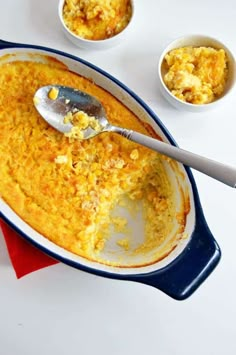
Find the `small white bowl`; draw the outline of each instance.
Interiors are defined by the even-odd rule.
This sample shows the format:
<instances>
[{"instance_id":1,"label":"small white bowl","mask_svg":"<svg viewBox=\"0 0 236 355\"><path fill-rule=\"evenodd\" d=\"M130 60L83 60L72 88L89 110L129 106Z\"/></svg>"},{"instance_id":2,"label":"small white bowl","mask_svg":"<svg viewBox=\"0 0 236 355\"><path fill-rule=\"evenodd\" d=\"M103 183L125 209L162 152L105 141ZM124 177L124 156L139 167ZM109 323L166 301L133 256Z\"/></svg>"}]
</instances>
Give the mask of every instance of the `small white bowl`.
<instances>
[{"instance_id":1,"label":"small white bowl","mask_svg":"<svg viewBox=\"0 0 236 355\"><path fill-rule=\"evenodd\" d=\"M85 39L77 35L71 31L69 29L65 24L64 20L63 19L63 8L65 1L66 0L59 0L58 12L60 21L62 25L62 28L66 36L72 43L81 48L93 50L93 49L97 50L101 50L110 48L120 43L125 39L129 32L131 27L131 23L133 22L134 14L134 1L130 0L131 5L132 9L132 14L130 20L128 24L121 32L114 36L103 40L91 40Z\"/></svg>"},{"instance_id":2,"label":"small white bowl","mask_svg":"<svg viewBox=\"0 0 236 355\"><path fill-rule=\"evenodd\" d=\"M223 43L218 40L214 38L203 35L189 35L178 38L173 41L165 48L160 57L158 64L158 75L160 87L160 90L162 94L170 104L172 104L175 108L192 112L200 112L208 110L213 108L224 101L225 97L231 93L236 81L236 64L234 56L231 52ZM225 89L223 93L219 98L212 102L207 104L193 104L185 102L179 99L173 95L167 87L163 79L163 63L165 55L170 51L177 48L185 47L186 46L192 46L197 47L201 46L208 47L212 47L218 49L224 49L226 53L228 60L228 77Z\"/></svg>"}]
</instances>

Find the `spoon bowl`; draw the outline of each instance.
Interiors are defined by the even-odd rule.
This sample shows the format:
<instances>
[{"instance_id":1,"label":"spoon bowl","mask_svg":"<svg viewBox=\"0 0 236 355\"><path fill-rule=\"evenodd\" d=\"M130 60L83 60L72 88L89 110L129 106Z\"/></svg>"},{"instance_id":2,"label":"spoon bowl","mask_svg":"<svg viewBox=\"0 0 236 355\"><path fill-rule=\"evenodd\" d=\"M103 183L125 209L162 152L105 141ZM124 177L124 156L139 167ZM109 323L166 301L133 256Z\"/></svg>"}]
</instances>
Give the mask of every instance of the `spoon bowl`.
<instances>
[{"instance_id":1,"label":"spoon bowl","mask_svg":"<svg viewBox=\"0 0 236 355\"><path fill-rule=\"evenodd\" d=\"M58 85L50 85L39 88L34 95L34 103L36 108L43 118L53 127L62 133L70 133L74 125L70 122L65 124L65 116L71 112L72 114L81 110L89 116L92 116L99 121L99 129L94 129L90 126L83 130L83 139L89 139L103 132L114 132L119 134L130 140L156 151L197 170L215 179L232 187L236 188L236 168L218 162L198 155L134 131L130 130L110 124L107 119L105 110L99 100L88 94L77 89ZM50 98L50 92L53 88L57 93L53 99Z\"/></svg>"},{"instance_id":2,"label":"spoon bowl","mask_svg":"<svg viewBox=\"0 0 236 355\"><path fill-rule=\"evenodd\" d=\"M101 129L99 132L89 127L83 131L85 139L91 138L100 133L109 125L104 109L100 102L94 97L77 89L56 85L49 85L39 88L35 94L34 99L35 106L41 115L50 125L63 134L71 132L73 125L72 123L65 123L64 120L65 116L70 112L74 113L79 110L85 112L90 116L96 117L99 121ZM57 91L57 95L55 99L49 98L50 92L53 88Z\"/></svg>"}]
</instances>

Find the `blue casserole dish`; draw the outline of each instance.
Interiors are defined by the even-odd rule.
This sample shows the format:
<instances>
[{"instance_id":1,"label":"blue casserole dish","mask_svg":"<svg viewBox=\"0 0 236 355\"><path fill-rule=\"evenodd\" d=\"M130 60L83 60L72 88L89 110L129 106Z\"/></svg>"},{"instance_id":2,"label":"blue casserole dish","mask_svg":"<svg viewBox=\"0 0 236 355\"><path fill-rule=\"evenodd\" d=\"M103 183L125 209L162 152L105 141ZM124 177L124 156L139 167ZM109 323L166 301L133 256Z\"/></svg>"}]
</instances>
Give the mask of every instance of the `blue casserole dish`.
<instances>
[{"instance_id":1,"label":"blue casserole dish","mask_svg":"<svg viewBox=\"0 0 236 355\"><path fill-rule=\"evenodd\" d=\"M209 229L204 217L196 185L190 169L177 162L175 169L168 167L168 174L177 192L177 200L182 196L189 201L189 211L187 215L184 233L185 238L180 238L173 249L163 258L154 262L150 263L145 259L142 266L132 268L132 262L129 268L125 267L114 267L88 260L63 249L48 240L23 221L4 201L0 198L0 217L25 239L52 257L66 264L81 270L105 277L115 279L133 281L153 286L175 299L180 300L186 299L195 291L214 269L219 261L221 254L220 249ZM48 48L32 45L11 43L0 40L0 59L2 63L17 60L40 61L45 62L49 56L64 63L70 70L83 76L92 79L96 84L109 92L138 116L142 120L149 124L160 137L166 142L176 146L175 141L156 114L132 91L112 76L95 66L79 58L63 52Z\"/></svg>"}]
</instances>

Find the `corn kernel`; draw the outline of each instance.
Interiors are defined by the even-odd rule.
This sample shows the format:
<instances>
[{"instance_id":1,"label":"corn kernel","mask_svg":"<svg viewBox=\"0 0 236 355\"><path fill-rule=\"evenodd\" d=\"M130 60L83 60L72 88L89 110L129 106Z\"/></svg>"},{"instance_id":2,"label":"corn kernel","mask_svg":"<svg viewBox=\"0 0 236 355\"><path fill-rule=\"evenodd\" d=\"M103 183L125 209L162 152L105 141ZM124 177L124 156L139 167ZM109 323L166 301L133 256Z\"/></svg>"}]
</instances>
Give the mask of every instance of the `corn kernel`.
<instances>
[{"instance_id":1,"label":"corn kernel","mask_svg":"<svg viewBox=\"0 0 236 355\"><path fill-rule=\"evenodd\" d=\"M56 100L58 96L59 92L59 89L55 87L52 87L49 92L48 95L48 97L52 100Z\"/></svg>"}]
</instances>

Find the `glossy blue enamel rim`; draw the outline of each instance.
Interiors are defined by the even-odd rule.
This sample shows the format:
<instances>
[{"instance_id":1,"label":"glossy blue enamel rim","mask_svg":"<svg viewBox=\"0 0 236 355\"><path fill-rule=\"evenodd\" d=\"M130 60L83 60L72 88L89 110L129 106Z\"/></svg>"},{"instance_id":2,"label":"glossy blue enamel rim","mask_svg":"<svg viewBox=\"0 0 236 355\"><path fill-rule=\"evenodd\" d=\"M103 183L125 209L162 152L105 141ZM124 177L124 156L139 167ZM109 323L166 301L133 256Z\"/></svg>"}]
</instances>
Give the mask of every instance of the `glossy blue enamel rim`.
<instances>
[{"instance_id":1,"label":"glossy blue enamel rim","mask_svg":"<svg viewBox=\"0 0 236 355\"><path fill-rule=\"evenodd\" d=\"M189 297L195 291L214 269L220 260L221 254L220 248L211 233L205 220L197 189L196 184L190 169L185 167L187 173L192 187L196 212L196 224L190 240L181 254L173 261L165 267L156 271L146 274L124 275L99 270L85 266L77 262L72 261L62 257L40 245L23 232L4 215L0 212L0 216L5 222L25 239L53 258L75 268L107 278L134 281L149 285L157 288L176 300L183 300ZM106 72L92 64L80 58L58 50L36 45L12 43L0 40L0 49L15 48L43 50L70 58L87 66L100 73L114 82L136 100L146 111L159 126L171 143L176 146L176 142L160 120L152 110L132 91L118 80Z\"/></svg>"}]
</instances>

